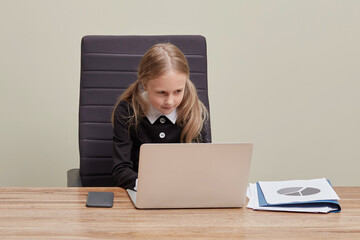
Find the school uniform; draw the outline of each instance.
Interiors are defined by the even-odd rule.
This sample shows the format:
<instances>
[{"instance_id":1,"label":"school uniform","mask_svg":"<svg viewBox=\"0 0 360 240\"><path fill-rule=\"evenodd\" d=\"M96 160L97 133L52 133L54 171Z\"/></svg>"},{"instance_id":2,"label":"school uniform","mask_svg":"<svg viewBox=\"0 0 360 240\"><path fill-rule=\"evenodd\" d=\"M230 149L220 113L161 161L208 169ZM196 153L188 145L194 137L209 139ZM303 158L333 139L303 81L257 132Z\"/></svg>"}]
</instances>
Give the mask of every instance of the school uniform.
<instances>
[{"instance_id":1,"label":"school uniform","mask_svg":"<svg viewBox=\"0 0 360 240\"><path fill-rule=\"evenodd\" d=\"M113 177L117 185L126 189L135 187L135 183L137 176L139 161L139 154L140 146L145 143L180 143L180 137L182 129L176 122L177 116L176 108L171 114L163 115L150 105L149 110L145 117L141 118L136 129L132 121L131 116L133 116L133 107L127 102L121 101L115 110L114 115L113 142ZM200 142L210 142L210 139L207 138L205 128L202 129Z\"/></svg>"}]
</instances>

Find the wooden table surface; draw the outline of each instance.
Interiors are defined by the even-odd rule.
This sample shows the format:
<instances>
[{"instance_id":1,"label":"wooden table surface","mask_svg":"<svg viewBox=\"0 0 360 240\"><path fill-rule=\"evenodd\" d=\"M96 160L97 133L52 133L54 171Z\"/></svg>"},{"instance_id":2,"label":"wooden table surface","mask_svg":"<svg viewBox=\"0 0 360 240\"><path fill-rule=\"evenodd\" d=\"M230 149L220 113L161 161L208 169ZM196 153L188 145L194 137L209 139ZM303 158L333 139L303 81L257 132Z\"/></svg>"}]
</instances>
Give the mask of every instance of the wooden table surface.
<instances>
[{"instance_id":1,"label":"wooden table surface","mask_svg":"<svg viewBox=\"0 0 360 240\"><path fill-rule=\"evenodd\" d=\"M139 210L135 209L125 191L119 188L0 188L0 239L158 239L267 239L329 239L360 239L360 187L336 187L335 190L341 198L340 204L343 210L339 213L320 214L304 213L294 213L259 211L254 211L245 207L229 209L193 209ZM113 208L89 208L85 206L88 191L113 191L115 195Z\"/></svg>"}]
</instances>

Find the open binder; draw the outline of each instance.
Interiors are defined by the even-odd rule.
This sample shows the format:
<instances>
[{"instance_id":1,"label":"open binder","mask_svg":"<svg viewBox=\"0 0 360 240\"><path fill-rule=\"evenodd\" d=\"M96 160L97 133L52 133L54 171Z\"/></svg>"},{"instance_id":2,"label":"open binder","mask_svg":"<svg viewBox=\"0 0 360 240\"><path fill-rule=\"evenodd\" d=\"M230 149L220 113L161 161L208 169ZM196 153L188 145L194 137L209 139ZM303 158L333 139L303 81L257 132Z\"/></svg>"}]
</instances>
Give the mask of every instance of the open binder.
<instances>
[{"instance_id":1,"label":"open binder","mask_svg":"<svg viewBox=\"0 0 360 240\"><path fill-rule=\"evenodd\" d=\"M256 210L281 211L290 212L326 213L333 212L340 212L341 208L338 202L339 198L333 189L329 181L324 178L320 179L304 180L281 181L275 182L264 182L250 183L247 194L249 199L248 205L247 207Z\"/></svg>"}]
</instances>

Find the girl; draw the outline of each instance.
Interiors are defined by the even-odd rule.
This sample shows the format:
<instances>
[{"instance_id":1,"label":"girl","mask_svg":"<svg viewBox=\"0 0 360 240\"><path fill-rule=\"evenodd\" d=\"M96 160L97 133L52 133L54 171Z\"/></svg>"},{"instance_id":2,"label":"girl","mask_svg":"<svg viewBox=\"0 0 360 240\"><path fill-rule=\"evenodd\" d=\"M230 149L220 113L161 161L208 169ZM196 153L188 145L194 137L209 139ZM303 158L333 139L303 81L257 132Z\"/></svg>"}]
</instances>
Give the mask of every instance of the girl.
<instances>
[{"instance_id":1,"label":"girl","mask_svg":"<svg viewBox=\"0 0 360 240\"><path fill-rule=\"evenodd\" d=\"M138 80L131 85L121 96L116 104L112 115L113 131L113 176L117 185L123 188L134 188L137 176L140 146L144 143L177 143L208 142L212 141L206 136L206 129L209 128L208 123L208 112L206 108L199 99L194 85L189 78L189 68L188 63L184 55L176 46L169 43L164 43L155 45L146 52L141 61L138 71Z\"/></svg>"}]
</instances>

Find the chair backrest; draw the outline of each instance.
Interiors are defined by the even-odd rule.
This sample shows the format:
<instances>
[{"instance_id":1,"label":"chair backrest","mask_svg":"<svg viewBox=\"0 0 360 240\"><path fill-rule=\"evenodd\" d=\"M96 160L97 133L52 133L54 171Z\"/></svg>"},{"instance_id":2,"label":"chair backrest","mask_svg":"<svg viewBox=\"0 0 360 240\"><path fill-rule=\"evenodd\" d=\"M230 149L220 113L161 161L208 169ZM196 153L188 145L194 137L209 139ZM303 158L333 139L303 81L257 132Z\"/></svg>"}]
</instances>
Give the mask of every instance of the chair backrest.
<instances>
[{"instance_id":1,"label":"chair backrest","mask_svg":"<svg viewBox=\"0 0 360 240\"><path fill-rule=\"evenodd\" d=\"M205 37L194 35L172 36L102 36L87 36L83 37L81 47L81 67L79 121L80 176L81 180L83 186L115 186L112 176L112 154L113 150L112 139L113 135L112 131L111 116L114 105L117 99L131 83L137 80L137 70L139 62L146 51L153 45L157 43L170 42L177 46L185 55L188 61L190 68L190 78L197 87L199 96L202 101L209 110L207 75L207 64L206 41ZM207 134L211 137L210 127Z\"/></svg>"}]
</instances>

